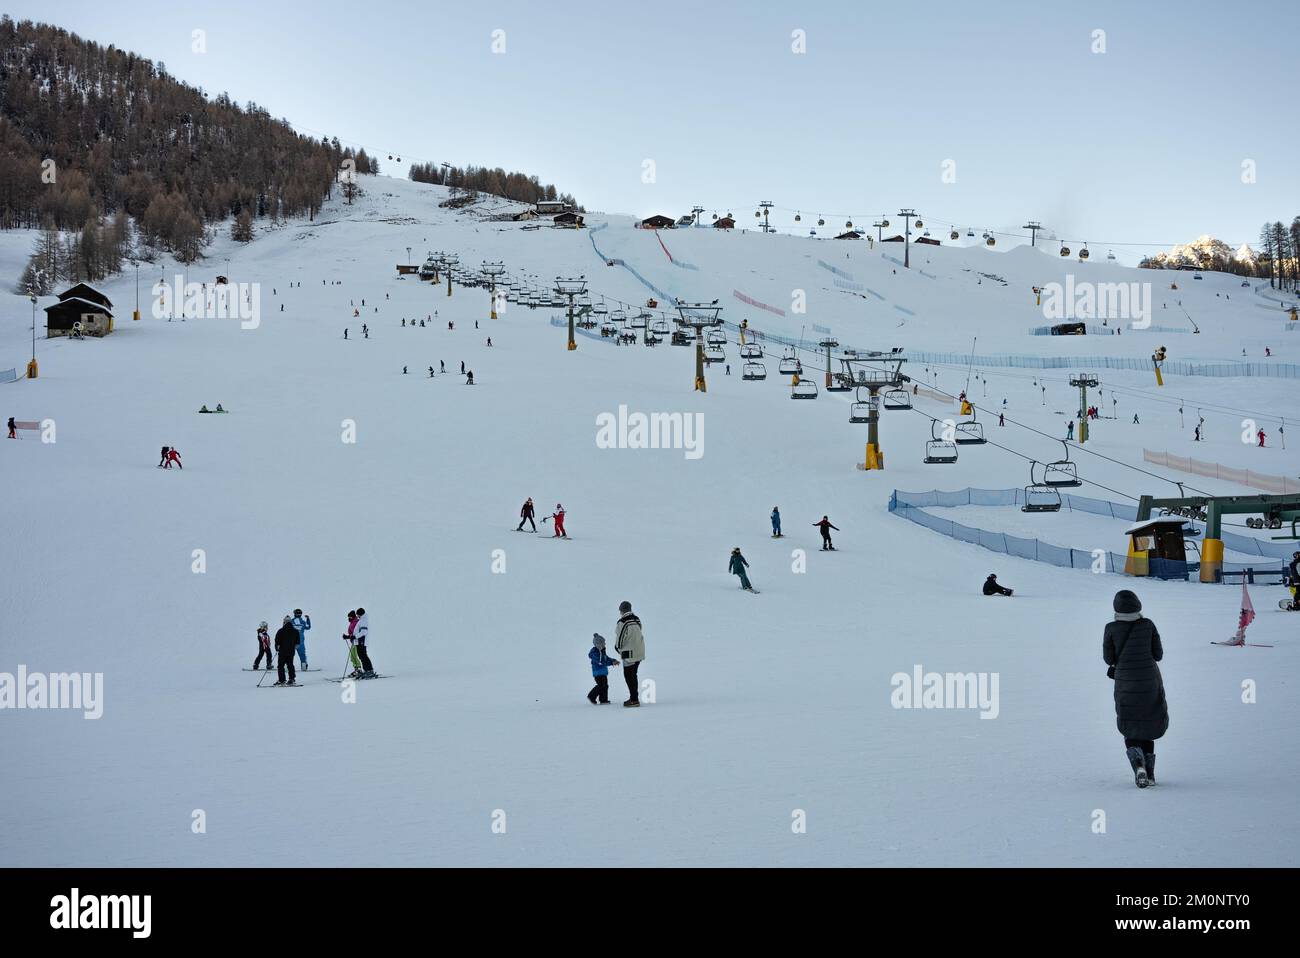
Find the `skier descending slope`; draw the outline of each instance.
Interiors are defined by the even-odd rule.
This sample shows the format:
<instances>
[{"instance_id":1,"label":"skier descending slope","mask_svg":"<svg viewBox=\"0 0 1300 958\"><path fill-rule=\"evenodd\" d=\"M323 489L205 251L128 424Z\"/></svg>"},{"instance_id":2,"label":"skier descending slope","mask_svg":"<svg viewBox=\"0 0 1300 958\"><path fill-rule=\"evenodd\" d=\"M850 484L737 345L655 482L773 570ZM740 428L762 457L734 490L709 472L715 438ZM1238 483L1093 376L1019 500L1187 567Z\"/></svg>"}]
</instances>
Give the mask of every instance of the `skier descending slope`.
<instances>
[{"instance_id":1,"label":"skier descending slope","mask_svg":"<svg viewBox=\"0 0 1300 958\"><path fill-rule=\"evenodd\" d=\"M740 547L735 547L730 555L728 568L730 573L739 577L741 582L741 588L746 591L755 592L748 578L745 570L748 566L747 560L743 557Z\"/></svg>"},{"instance_id":2,"label":"skier descending slope","mask_svg":"<svg viewBox=\"0 0 1300 958\"><path fill-rule=\"evenodd\" d=\"M623 600L619 607L620 617L617 624L617 635L615 648L619 653L624 671L624 676L629 692L629 699L624 702L624 707L640 707L638 675L639 664L645 659L644 640L640 619L633 613L631 603Z\"/></svg>"},{"instance_id":3,"label":"skier descending slope","mask_svg":"<svg viewBox=\"0 0 1300 958\"><path fill-rule=\"evenodd\" d=\"M1121 590L1113 597L1114 621L1105 626L1103 641L1103 659L1110 668L1107 673L1114 681L1114 698L1118 729L1124 737L1127 754L1139 789L1155 784L1154 767L1154 740L1163 736L1169 724L1166 696L1158 663L1163 657L1162 643L1154 623L1141 615L1141 602L1131 590Z\"/></svg>"},{"instance_id":4,"label":"skier descending slope","mask_svg":"<svg viewBox=\"0 0 1300 958\"><path fill-rule=\"evenodd\" d=\"M782 537L781 524L781 518L778 507L774 506L771 514L772 536L774 538Z\"/></svg>"},{"instance_id":5,"label":"skier descending slope","mask_svg":"<svg viewBox=\"0 0 1300 958\"><path fill-rule=\"evenodd\" d=\"M371 679L377 676L368 654L367 643L369 629L368 624L368 615L364 609L359 606L356 611L357 623L353 633L356 651L361 661L362 673L360 678Z\"/></svg>"}]
</instances>

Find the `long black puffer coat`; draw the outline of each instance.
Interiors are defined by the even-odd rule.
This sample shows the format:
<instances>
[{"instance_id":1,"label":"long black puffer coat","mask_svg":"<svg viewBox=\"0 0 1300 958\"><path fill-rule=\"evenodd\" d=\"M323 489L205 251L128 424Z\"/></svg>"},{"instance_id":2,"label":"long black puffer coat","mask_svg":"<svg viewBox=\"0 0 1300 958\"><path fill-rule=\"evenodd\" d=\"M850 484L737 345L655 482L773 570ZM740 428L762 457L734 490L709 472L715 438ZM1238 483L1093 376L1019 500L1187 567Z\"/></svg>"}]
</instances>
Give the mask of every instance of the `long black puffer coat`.
<instances>
[{"instance_id":1,"label":"long black puffer coat","mask_svg":"<svg viewBox=\"0 0 1300 958\"><path fill-rule=\"evenodd\" d=\"M1114 697L1118 730L1127 739L1153 740L1162 737L1168 729L1169 721L1166 697L1161 674L1157 664L1164 655L1159 634L1153 622L1145 617L1131 621L1113 621L1105 626L1103 642L1103 655L1105 663L1114 666Z\"/></svg>"}]
</instances>

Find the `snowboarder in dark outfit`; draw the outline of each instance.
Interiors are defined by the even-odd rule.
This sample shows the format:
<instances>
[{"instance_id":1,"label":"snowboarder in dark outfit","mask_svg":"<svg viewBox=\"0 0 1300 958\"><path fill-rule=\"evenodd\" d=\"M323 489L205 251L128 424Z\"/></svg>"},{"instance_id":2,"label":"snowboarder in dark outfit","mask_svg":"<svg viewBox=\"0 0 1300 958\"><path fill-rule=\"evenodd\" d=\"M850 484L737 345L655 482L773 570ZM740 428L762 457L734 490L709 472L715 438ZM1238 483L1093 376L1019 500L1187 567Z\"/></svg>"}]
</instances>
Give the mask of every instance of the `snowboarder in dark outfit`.
<instances>
[{"instance_id":1,"label":"snowboarder in dark outfit","mask_svg":"<svg viewBox=\"0 0 1300 958\"><path fill-rule=\"evenodd\" d=\"M983 594L987 596L1000 595L1009 596L1013 595L1013 590L1006 588L999 584L995 574L989 574L984 583L982 589Z\"/></svg>"},{"instance_id":2,"label":"snowboarder in dark outfit","mask_svg":"<svg viewBox=\"0 0 1300 958\"><path fill-rule=\"evenodd\" d=\"M531 497L527 498L520 511L521 520L515 531L521 531L525 522L529 523L532 532L537 532L534 520L535 509L533 501Z\"/></svg>"},{"instance_id":3,"label":"snowboarder in dark outfit","mask_svg":"<svg viewBox=\"0 0 1300 958\"><path fill-rule=\"evenodd\" d=\"M290 615L285 615L282 626L275 635L275 647L278 657L278 680L275 685L296 685L296 676L294 657L299 643L299 632L293 627ZM286 668L287 667L288 680L286 683Z\"/></svg>"},{"instance_id":4,"label":"snowboarder in dark outfit","mask_svg":"<svg viewBox=\"0 0 1300 958\"><path fill-rule=\"evenodd\" d=\"M262 658L266 657L266 671L271 671L274 665L271 641L268 623L264 621L258 626L257 635L259 650L252 669L259 669Z\"/></svg>"},{"instance_id":5,"label":"snowboarder in dark outfit","mask_svg":"<svg viewBox=\"0 0 1300 958\"><path fill-rule=\"evenodd\" d=\"M629 692L629 699L624 702L624 707L639 707L638 668L645 657L643 633L640 620L632 611L631 602L623 601L619 605L620 617L617 624L617 635L615 648L619 653L624 672L624 676Z\"/></svg>"},{"instance_id":6,"label":"snowboarder in dark outfit","mask_svg":"<svg viewBox=\"0 0 1300 958\"><path fill-rule=\"evenodd\" d=\"M782 537L781 526L781 518L778 507L774 506L771 514L772 536L775 538Z\"/></svg>"},{"instance_id":7,"label":"snowboarder in dark outfit","mask_svg":"<svg viewBox=\"0 0 1300 958\"><path fill-rule=\"evenodd\" d=\"M820 521L812 524L820 529L822 540L822 551L835 551L830 534L830 530L839 531L837 527L833 526L826 515Z\"/></svg>"},{"instance_id":8,"label":"snowboarder in dark outfit","mask_svg":"<svg viewBox=\"0 0 1300 958\"><path fill-rule=\"evenodd\" d=\"M1114 681L1114 698L1118 729L1124 737L1127 755L1139 789L1155 784L1154 767L1154 740L1163 736L1168 729L1169 719L1165 691L1158 663L1163 657L1162 643L1154 623L1141 615L1141 602L1131 590L1120 590L1113 599L1114 621L1105 626L1103 641L1103 659L1109 667L1108 674Z\"/></svg>"},{"instance_id":9,"label":"snowboarder in dark outfit","mask_svg":"<svg viewBox=\"0 0 1300 958\"><path fill-rule=\"evenodd\" d=\"M161 449L161 457L158 466L165 469L167 462L170 450L169 446L164 445Z\"/></svg>"},{"instance_id":10,"label":"snowboarder in dark outfit","mask_svg":"<svg viewBox=\"0 0 1300 958\"><path fill-rule=\"evenodd\" d=\"M739 547L735 547L730 555L728 568L730 573L739 577L741 582L741 588L746 591L754 591L745 570L748 566L748 562L743 556Z\"/></svg>"},{"instance_id":11,"label":"snowboarder in dark outfit","mask_svg":"<svg viewBox=\"0 0 1300 958\"><path fill-rule=\"evenodd\" d=\"M593 646L588 655L591 665L595 684L587 696L588 701L594 704L609 704L608 677L608 667L619 665L619 661L610 657L606 653L606 640L598 633L593 633Z\"/></svg>"}]
</instances>

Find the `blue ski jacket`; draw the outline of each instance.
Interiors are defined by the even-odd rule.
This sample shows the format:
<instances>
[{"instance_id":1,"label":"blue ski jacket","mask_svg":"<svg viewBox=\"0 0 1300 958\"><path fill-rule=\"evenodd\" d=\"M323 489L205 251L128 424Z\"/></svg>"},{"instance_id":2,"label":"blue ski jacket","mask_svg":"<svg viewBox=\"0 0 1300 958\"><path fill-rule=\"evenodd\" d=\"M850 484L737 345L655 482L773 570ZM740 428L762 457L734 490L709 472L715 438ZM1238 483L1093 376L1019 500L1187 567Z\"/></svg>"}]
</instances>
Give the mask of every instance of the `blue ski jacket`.
<instances>
[{"instance_id":1,"label":"blue ski jacket","mask_svg":"<svg viewBox=\"0 0 1300 958\"><path fill-rule=\"evenodd\" d=\"M305 632L311 629L310 617L307 614L302 616L295 616L291 619L291 623L299 635L300 642L305 639Z\"/></svg>"},{"instance_id":2,"label":"blue ski jacket","mask_svg":"<svg viewBox=\"0 0 1300 958\"><path fill-rule=\"evenodd\" d=\"M592 671L593 677L608 675L608 667L617 664L617 660L610 657L603 651L593 646L590 650L588 654L592 667Z\"/></svg>"}]
</instances>

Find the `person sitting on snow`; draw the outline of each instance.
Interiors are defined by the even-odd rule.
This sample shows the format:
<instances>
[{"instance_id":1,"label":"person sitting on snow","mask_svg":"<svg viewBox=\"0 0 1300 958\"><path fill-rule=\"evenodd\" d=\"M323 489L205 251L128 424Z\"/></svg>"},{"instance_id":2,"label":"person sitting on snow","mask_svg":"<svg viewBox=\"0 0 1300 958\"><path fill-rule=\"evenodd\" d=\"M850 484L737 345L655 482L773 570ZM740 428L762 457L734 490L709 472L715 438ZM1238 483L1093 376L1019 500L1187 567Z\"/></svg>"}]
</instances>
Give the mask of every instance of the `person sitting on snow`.
<instances>
[{"instance_id":1,"label":"person sitting on snow","mask_svg":"<svg viewBox=\"0 0 1300 958\"><path fill-rule=\"evenodd\" d=\"M1000 595L1009 596L1013 595L1013 590L1004 587L998 583L995 574L989 574L982 587L982 591L985 596Z\"/></svg>"}]
</instances>

